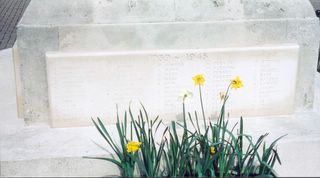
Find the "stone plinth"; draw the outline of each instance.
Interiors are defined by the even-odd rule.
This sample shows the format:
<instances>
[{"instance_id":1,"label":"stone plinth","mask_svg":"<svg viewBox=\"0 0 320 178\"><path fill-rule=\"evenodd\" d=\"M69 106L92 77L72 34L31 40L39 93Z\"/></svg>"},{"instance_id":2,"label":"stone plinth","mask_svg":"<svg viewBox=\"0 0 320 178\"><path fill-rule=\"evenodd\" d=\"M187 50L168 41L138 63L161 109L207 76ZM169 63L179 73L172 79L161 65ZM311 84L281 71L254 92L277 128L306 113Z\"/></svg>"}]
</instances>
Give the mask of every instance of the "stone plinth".
<instances>
[{"instance_id":1,"label":"stone plinth","mask_svg":"<svg viewBox=\"0 0 320 178\"><path fill-rule=\"evenodd\" d=\"M154 1L138 0L103 1L95 0L79 0L75 2L63 1L33 0L30 4L18 26L17 51L15 59L17 75L17 87L19 102L20 116L30 123L39 122L47 123L50 119L48 92L48 86L45 56L47 51L64 52L95 52L99 51L112 52L162 50L202 49L272 45L278 45L288 43L298 44L299 52L294 104L295 111L303 111L312 110L314 103L314 71L317 61L319 42L319 20L315 15L309 0L295 0L289 1L285 0L271 1L267 0L259 1L250 0L240 1L229 1L221 0L217 1L175 0L158 0Z\"/></svg>"}]
</instances>

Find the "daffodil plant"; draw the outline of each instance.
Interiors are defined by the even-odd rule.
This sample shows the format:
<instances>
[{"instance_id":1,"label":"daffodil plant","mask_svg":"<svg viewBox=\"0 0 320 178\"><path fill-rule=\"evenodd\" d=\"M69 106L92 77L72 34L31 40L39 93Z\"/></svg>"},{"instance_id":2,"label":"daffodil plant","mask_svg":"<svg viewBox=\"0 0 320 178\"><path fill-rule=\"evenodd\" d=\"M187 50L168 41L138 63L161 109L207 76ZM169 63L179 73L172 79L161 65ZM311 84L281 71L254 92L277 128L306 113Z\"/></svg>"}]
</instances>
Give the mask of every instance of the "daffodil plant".
<instances>
[{"instance_id":1,"label":"daffodil plant","mask_svg":"<svg viewBox=\"0 0 320 178\"><path fill-rule=\"evenodd\" d=\"M124 177L133 177L134 175L135 169L135 165L138 155L137 151L139 150L140 146L143 143L135 141L132 141L133 135L132 130L131 128L130 137L127 136L128 131L127 130L128 123L127 120L127 113L125 113L124 117L124 121L122 122L119 121L119 114L117 117L117 121L116 126L119 140L117 142L102 122L100 118L99 119L98 117L96 122L93 118L92 120L95 126L101 135L114 152L115 153L111 154L111 158L107 157L86 157L84 158L98 159L108 161L116 165L120 170L121 176ZM132 122L130 122L130 125L132 129ZM120 146L117 144L120 143Z\"/></svg>"},{"instance_id":2,"label":"daffodil plant","mask_svg":"<svg viewBox=\"0 0 320 178\"><path fill-rule=\"evenodd\" d=\"M226 116L225 108L231 89L241 89L244 85L239 76L231 80L225 92L220 92L220 98L222 102L220 113L216 119L215 123L211 120L206 118L202 95L202 88L205 82L204 74L199 74L192 78L196 87L198 87L199 92L203 125L199 124L199 119L196 111L192 114L185 109L186 102L193 94L186 90L182 92L180 99L182 103L183 119L183 123L173 121L165 128L160 142L155 142L155 136L159 129L160 125L164 125L158 117L154 119L150 119L143 104L138 117L134 117L129 107L130 127L130 137L127 136L127 112L122 123L118 115L116 124L119 140L115 141L99 118L93 122L99 132L113 150L116 157L109 158L105 157L90 157L90 158L106 160L118 166L123 177L139 176L144 177L247 177L251 176L276 177L276 173L273 168L276 163L281 163L276 147L276 144L283 136L277 139L267 146L264 140L268 134L261 135L255 143L251 136L245 133L243 129L243 117L240 118L239 127L236 133L235 129L237 124L230 128ZM178 134L177 126L183 129L182 136ZM132 139L135 134L136 141ZM244 147L245 143L249 146ZM119 147L117 143L121 143Z\"/></svg>"}]
</instances>

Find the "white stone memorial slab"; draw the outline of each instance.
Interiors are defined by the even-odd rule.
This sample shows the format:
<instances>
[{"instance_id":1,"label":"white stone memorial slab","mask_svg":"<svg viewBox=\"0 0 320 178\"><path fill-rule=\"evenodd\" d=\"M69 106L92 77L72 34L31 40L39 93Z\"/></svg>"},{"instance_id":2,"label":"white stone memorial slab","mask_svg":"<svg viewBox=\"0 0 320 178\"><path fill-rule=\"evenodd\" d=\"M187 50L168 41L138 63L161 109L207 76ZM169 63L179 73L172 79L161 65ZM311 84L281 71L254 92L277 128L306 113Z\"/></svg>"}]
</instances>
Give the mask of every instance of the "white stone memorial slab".
<instances>
[{"instance_id":1,"label":"white stone memorial slab","mask_svg":"<svg viewBox=\"0 0 320 178\"><path fill-rule=\"evenodd\" d=\"M279 115L291 114L294 110L294 104L299 47L295 45L289 45L231 48L172 50L143 51L74 53L70 52L50 52L46 54L50 115L52 126L56 127L88 125L91 121L91 117L100 117L110 124L116 122L116 105L118 105L119 115L123 116L124 110L128 109L130 101L135 114L140 107L139 102L143 103L151 116L159 115L165 121L178 119L182 111L182 105L178 98L181 90L191 90L195 95L187 104L187 110L193 113L195 109L201 114L198 87L192 82L192 77L197 74L203 74L206 82L202 88L205 108L207 116L214 117L221 106L219 95L220 91L225 91L231 79L238 75L243 81L244 87L240 89L231 91L227 108L231 117L239 117Z\"/></svg>"}]
</instances>

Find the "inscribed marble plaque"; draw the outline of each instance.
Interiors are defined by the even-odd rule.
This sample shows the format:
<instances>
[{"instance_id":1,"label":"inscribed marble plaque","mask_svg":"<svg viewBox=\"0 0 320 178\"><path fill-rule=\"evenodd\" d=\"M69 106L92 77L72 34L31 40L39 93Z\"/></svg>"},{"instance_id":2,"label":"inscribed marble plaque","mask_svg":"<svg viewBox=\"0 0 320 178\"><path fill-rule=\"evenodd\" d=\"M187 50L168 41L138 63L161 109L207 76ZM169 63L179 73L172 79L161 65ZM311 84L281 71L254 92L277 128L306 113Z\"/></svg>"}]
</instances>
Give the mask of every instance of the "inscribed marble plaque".
<instances>
[{"instance_id":1,"label":"inscribed marble plaque","mask_svg":"<svg viewBox=\"0 0 320 178\"><path fill-rule=\"evenodd\" d=\"M90 118L100 117L110 124L115 123L116 119L117 108L121 118L130 105L136 116L140 107L140 102L145 106L150 116L159 116L166 121L179 119L182 111L182 103L178 98L182 90L191 90L195 96L186 103L186 109L192 113L196 110L201 113L198 88L192 81L192 77L197 74L204 74L205 82L202 91L206 115L214 118L218 113L222 104L218 93L226 91L231 79L238 75L243 80L244 88L230 91L230 97L227 104L227 109L231 117L240 117L282 115L293 113L299 47L295 45L282 45L280 46L272 46L232 48L171 50L112 52L92 52L88 53L80 52L75 53L67 52L52 52L46 54L50 114L53 127L89 125L91 121Z\"/></svg>"}]
</instances>

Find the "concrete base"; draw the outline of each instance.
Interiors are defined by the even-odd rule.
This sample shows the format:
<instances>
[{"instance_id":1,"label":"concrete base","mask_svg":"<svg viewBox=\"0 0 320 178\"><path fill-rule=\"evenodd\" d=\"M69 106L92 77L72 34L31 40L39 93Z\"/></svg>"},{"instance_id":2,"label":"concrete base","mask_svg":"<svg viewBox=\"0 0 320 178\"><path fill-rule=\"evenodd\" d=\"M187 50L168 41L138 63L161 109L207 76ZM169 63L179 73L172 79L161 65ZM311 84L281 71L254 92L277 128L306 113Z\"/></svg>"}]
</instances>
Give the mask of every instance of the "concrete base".
<instances>
[{"instance_id":1,"label":"concrete base","mask_svg":"<svg viewBox=\"0 0 320 178\"><path fill-rule=\"evenodd\" d=\"M76 176L102 176L119 175L118 169L112 164L104 161L83 159L82 156L107 155L106 151L98 147L96 143L105 147L110 150L94 127L70 128L51 128L46 125L37 125L25 126L23 120L17 117L13 69L11 54L11 50L0 51L0 99L0 124L1 176ZM267 132L270 133L267 140L269 144L271 140L285 134L289 134L278 143L278 149L283 166L277 166L276 169L280 176L320 176L320 154L319 150L320 146L320 115L314 112L307 113L297 113L292 116L253 118L245 118L245 132L253 135L255 139L260 135ZM237 122L239 119L230 119L231 124ZM114 125L107 128L114 132Z\"/></svg>"}]
</instances>

